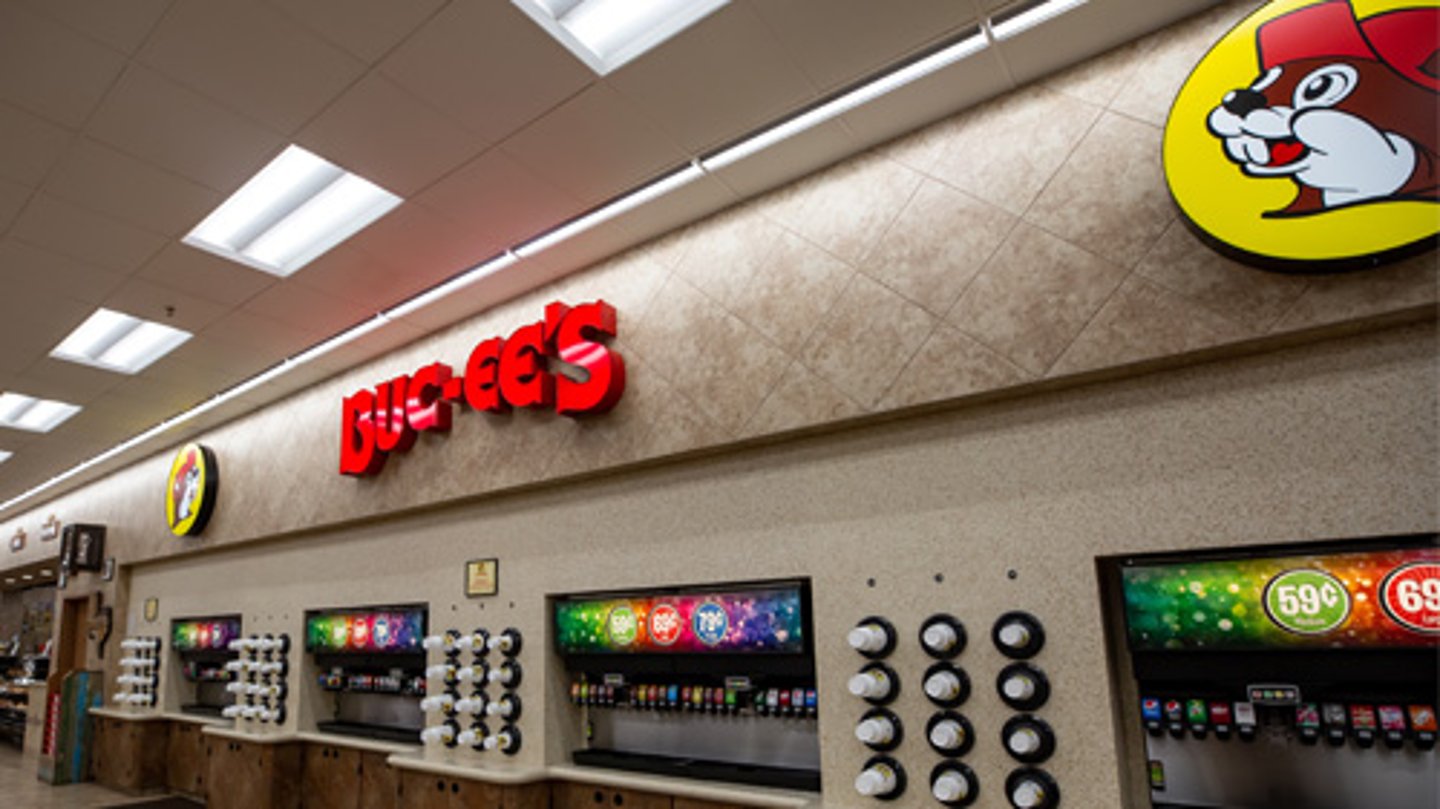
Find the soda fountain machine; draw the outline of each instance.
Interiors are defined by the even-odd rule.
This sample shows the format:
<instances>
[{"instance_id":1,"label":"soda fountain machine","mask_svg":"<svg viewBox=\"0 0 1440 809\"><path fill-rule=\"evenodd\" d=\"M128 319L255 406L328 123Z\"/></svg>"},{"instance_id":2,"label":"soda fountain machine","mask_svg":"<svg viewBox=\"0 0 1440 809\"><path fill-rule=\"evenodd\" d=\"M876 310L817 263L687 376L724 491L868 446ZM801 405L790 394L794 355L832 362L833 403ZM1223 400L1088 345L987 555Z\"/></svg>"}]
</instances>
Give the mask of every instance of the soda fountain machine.
<instances>
[{"instance_id":1,"label":"soda fountain machine","mask_svg":"<svg viewBox=\"0 0 1440 809\"><path fill-rule=\"evenodd\" d=\"M1440 658L1440 560L1435 534L1376 540L1265 548L1242 552L1134 557L1121 561L1118 571L1130 660L1138 687L1151 795L1154 807L1223 807L1227 809L1413 809L1440 806L1440 774L1434 750L1436 735L1437 662Z\"/></svg>"},{"instance_id":2,"label":"soda fountain machine","mask_svg":"<svg viewBox=\"0 0 1440 809\"><path fill-rule=\"evenodd\" d=\"M419 702L425 693L425 652L421 644L426 636L428 609L422 605L372 607L306 611L306 651L312 655L321 689L333 697L332 719L318 721L317 728L323 732L413 744L425 723Z\"/></svg>"},{"instance_id":3,"label":"soda fountain machine","mask_svg":"<svg viewBox=\"0 0 1440 809\"><path fill-rule=\"evenodd\" d=\"M177 655L182 685L181 712L220 717L227 706L234 703L234 694L225 688L235 677L234 667L226 665L238 658L238 653L229 649L231 641L241 637L241 617L236 615L173 619L171 629L171 647Z\"/></svg>"},{"instance_id":4,"label":"soda fountain machine","mask_svg":"<svg viewBox=\"0 0 1440 809\"><path fill-rule=\"evenodd\" d=\"M569 692L586 744L572 753L575 764L705 779L818 791L820 787L816 689L809 582L790 580L568 595L553 598L554 637L569 678Z\"/></svg>"}]
</instances>

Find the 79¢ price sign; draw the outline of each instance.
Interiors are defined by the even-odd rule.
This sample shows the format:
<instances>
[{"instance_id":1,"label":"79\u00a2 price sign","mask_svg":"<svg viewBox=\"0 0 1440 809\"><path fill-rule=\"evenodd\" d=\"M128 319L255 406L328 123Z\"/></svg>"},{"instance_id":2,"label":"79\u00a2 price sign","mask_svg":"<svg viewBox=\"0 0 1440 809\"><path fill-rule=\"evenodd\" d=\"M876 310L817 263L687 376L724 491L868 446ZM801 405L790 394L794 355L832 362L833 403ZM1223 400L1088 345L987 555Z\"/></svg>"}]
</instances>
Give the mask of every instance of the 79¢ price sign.
<instances>
[{"instance_id":1,"label":"79\u00a2 price sign","mask_svg":"<svg viewBox=\"0 0 1440 809\"><path fill-rule=\"evenodd\" d=\"M1339 579L1326 572L1313 569L1295 569L1279 574L1267 584L1262 598L1267 617L1280 628L1294 633L1311 635L1327 633L1343 625L1350 615L1352 604L1350 593Z\"/></svg>"}]
</instances>

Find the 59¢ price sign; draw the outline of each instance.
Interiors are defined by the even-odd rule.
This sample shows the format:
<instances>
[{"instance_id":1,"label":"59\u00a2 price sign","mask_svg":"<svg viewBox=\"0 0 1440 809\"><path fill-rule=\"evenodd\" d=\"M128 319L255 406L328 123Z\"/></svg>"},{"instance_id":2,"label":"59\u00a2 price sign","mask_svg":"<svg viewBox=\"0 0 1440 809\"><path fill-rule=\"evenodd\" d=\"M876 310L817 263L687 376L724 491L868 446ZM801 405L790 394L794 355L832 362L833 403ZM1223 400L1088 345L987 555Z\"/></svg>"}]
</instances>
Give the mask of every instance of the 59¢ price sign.
<instances>
[{"instance_id":1,"label":"59\u00a2 price sign","mask_svg":"<svg viewBox=\"0 0 1440 809\"><path fill-rule=\"evenodd\" d=\"M1327 633L1343 625L1350 615L1352 604L1350 593L1339 579L1326 572L1313 569L1294 569L1280 574L1267 583L1262 599L1267 616L1278 626L1290 632L1311 635Z\"/></svg>"}]
</instances>

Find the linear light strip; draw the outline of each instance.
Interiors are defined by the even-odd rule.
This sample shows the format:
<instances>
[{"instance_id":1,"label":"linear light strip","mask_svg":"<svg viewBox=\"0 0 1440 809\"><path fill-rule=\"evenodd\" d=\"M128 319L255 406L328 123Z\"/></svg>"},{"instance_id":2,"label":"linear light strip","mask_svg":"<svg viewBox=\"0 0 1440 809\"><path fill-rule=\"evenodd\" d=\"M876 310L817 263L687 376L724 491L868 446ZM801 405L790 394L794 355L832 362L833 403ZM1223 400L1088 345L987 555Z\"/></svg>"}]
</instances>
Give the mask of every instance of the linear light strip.
<instances>
[{"instance_id":1,"label":"linear light strip","mask_svg":"<svg viewBox=\"0 0 1440 809\"><path fill-rule=\"evenodd\" d=\"M529 240L324 341L199 404L1 503L0 514L133 448L159 436L383 326L463 290L483 278L510 267L521 260L657 198L736 161L961 60L987 47L983 32L965 38L855 88L800 115L789 118L715 154L696 161L602 207ZM1046 6L1064 6L1047 10L1026 27L1032 27L1088 0L1051 0ZM1021 19L1021 14L1006 23Z\"/></svg>"}]
</instances>

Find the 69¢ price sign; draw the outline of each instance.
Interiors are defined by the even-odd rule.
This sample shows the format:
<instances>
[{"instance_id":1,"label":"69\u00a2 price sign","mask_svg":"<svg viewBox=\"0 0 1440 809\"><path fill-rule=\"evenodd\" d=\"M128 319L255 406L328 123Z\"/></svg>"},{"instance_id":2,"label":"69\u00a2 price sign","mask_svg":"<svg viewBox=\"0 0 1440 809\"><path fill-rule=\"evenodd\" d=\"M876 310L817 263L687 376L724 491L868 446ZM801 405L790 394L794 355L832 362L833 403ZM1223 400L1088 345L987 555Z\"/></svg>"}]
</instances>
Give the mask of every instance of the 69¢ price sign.
<instances>
[{"instance_id":1,"label":"69\u00a2 price sign","mask_svg":"<svg viewBox=\"0 0 1440 809\"><path fill-rule=\"evenodd\" d=\"M1379 588L1380 602L1387 616L1396 623L1414 632L1431 635L1440 635L1440 562L1421 561L1402 565L1389 573L1382 581Z\"/></svg>"},{"instance_id":2,"label":"69\u00a2 price sign","mask_svg":"<svg viewBox=\"0 0 1440 809\"><path fill-rule=\"evenodd\" d=\"M1351 613L1352 603L1350 594L1342 582L1330 573L1313 569L1294 569L1278 575L1266 585L1262 599L1266 613L1270 620L1282 629L1299 634L1313 635L1327 633L1343 625Z\"/></svg>"}]
</instances>

